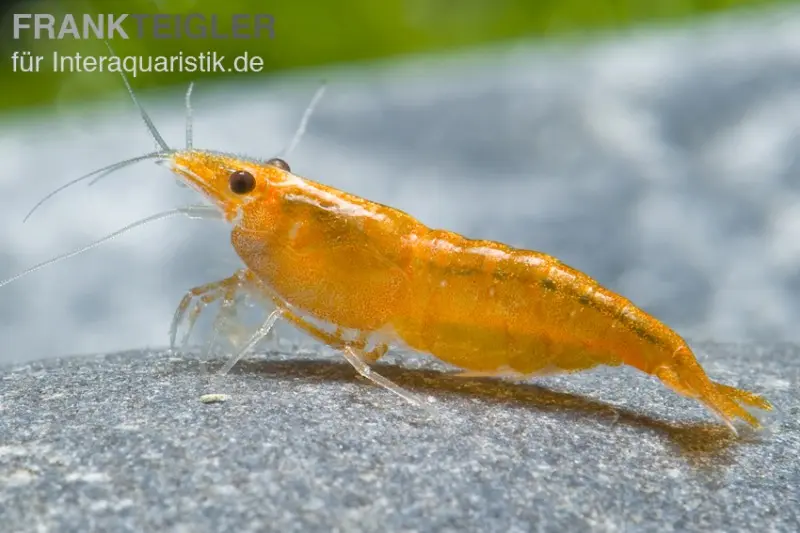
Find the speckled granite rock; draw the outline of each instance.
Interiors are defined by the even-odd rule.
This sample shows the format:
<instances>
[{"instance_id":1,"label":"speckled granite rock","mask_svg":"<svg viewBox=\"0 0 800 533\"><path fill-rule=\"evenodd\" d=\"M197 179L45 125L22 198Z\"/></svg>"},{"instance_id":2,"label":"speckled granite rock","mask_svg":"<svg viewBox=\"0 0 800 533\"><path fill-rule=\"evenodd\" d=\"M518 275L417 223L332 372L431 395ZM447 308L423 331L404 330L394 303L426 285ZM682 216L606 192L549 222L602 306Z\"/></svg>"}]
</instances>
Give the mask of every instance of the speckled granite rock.
<instances>
[{"instance_id":1,"label":"speckled granite rock","mask_svg":"<svg viewBox=\"0 0 800 533\"><path fill-rule=\"evenodd\" d=\"M798 531L800 527L800 393L800 349L796 346L704 345L706 369L718 380L765 393L782 411L766 432L734 440L699 407L631 369L610 369L522 384L484 380L466 381L441 374L442 366L421 358L388 359L378 370L405 387L435 397L435 414L429 416L353 375L352 368L329 352L273 353L247 359L222 381L203 371L197 359L150 351L34 362L0 371L0 521L3 531L499 531ZM200 395L211 392L229 394L225 403L203 404Z\"/></svg>"}]
</instances>

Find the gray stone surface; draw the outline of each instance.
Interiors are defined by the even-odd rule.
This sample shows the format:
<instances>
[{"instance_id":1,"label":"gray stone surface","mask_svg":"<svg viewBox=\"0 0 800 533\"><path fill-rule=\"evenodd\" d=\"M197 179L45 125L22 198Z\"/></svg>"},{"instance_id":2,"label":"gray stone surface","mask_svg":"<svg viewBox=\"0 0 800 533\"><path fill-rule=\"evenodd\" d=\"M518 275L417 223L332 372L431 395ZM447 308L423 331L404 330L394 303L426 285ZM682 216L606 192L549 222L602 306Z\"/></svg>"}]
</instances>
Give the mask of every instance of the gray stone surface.
<instances>
[{"instance_id":1,"label":"gray stone surface","mask_svg":"<svg viewBox=\"0 0 800 533\"><path fill-rule=\"evenodd\" d=\"M219 367L219 360L203 369L196 358L150 351L34 362L0 371L0 521L3 531L499 531L760 531L791 532L800 530L800 394L800 350L797 346L704 345L706 368L717 380L765 393L783 413L767 420L768 430L736 440L695 403L674 395L643 374L624 368L540 380L532 385L444 376L441 365L418 357L390 358L378 370L406 388L434 398L435 413L430 416L358 378L343 360L318 351L274 352L246 359L221 381L206 371ZM203 404L200 395L223 392L231 397L222 404Z\"/></svg>"}]
</instances>

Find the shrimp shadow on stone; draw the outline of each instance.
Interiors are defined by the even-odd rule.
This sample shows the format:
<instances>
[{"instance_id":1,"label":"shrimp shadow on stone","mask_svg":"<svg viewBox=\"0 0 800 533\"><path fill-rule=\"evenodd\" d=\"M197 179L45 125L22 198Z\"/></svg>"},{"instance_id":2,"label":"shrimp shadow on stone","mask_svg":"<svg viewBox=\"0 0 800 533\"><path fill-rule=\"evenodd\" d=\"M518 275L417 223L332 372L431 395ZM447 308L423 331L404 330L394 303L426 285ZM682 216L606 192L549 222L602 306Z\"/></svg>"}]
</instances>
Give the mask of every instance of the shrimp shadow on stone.
<instances>
[{"instance_id":1,"label":"shrimp shadow on stone","mask_svg":"<svg viewBox=\"0 0 800 533\"><path fill-rule=\"evenodd\" d=\"M643 413L566 392L556 391L535 383L510 381L491 378L471 378L455 377L439 370L415 369L388 363L379 363L374 366L376 371L407 390L432 395L442 402L447 395L461 396L491 403L523 408L544 413L557 413L567 419L577 420L585 418L611 420L614 425L621 424L665 436L678 452L698 468L718 467L733 463L727 452L748 440L734 437L723 425L710 422L672 422L660 420ZM350 365L344 362L320 359L274 360L249 359L240 362L231 374L258 374L271 379L298 379L319 381L362 382ZM375 386L364 382L364 386Z\"/></svg>"}]
</instances>

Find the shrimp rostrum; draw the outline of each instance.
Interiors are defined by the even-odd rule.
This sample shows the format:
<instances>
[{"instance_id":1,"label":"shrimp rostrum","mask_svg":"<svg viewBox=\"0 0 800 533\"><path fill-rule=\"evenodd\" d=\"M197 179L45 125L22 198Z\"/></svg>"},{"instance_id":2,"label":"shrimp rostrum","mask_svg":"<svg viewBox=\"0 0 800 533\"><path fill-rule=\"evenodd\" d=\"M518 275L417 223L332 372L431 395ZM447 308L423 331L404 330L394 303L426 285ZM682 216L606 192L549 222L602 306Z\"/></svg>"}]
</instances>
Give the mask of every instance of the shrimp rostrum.
<instances>
[{"instance_id":1,"label":"shrimp rostrum","mask_svg":"<svg viewBox=\"0 0 800 533\"><path fill-rule=\"evenodd\" d=\"M543 253L513 248L497 242L469 239L455 233L427 227L408 214L293 174L284 159L250 160L224 153L192 148L187 127L187 149L170 149L159 135L143 108L138 108L162 149L152 155L211 203L216 214L232 225L231 243L245 266L229 278L192 290L179 307L171 336L188 311L193 320L204 305L220 298L224 307L243 289L273 303L275 310L224 367L227 371L244 352L269 333L276 320L283 319L342 353L358 372L412 402L416 398L370 368L392 346L402 346L428 354L464 370L465 375L534 377L539 375L586 370L601 365L628 365L653 376L677 393L698 400L732 429L737 418L757 428L760 422L748 409L771 410L770 402L756 394L712 381L698 362L690 346L677 333L623 297L599 285L594 279ZM197 206L194 213L209 213Z\"/></svg>"}]
</instances>

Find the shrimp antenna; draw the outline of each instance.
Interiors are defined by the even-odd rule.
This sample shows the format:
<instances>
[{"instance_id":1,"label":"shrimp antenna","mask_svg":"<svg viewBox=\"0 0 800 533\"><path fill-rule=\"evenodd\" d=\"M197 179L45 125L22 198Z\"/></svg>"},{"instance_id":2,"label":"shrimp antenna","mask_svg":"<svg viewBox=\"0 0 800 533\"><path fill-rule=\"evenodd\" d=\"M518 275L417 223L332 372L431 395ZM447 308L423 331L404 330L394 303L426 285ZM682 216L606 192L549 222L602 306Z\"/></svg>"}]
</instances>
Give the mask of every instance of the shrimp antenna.
<instances>
[{"instance_id":1,"label":"shrimp antenna","mask_svg":"<svg viewBox=\"0 0 800 533\"><path fill-rule=\"evenodd\" d=\"M120 75L130 95L133 102L139 111L142 118L151 134L162 150L166 152L172 152L171 148L166 143L156 128L152 120L144 108L138 100L131 86L127 77L122 69L120 69ZM117 57L117 55L113 50L108 40L104 41L112 56Z\"/></svg>"},{"instance_id":2,"label":"shrimp antenna","mask_svg":"<svg viewBox=\"0 0 800 533\"><path fill-rule=\"evenodd\" d=\"M146 111L138 100L124 72L120 69L120 75L127 90L139 112L146 126L161 150L119 162L89 173L71 181L55 189L36 203L23 219L23 224L45 202L61 191L75 184L91 177L97 176L90 184L94 183L99 179L121 168L143 160L155 158L164 158L174 151L166 143ZM190 124L187 124L187 142L191 143ZM109 42L105 41L111 55L117 57ZM187 96L187 107L191 89L191 84Z\"/></svg>"},{"instance_id":3,"label":"shrimp antenna","mask_svg":"<svg viewBox=\"0 0 800 533\"><path fill-rule=\"evenodd\" d=\"M194 85L194 82L190 82L185 97L186 119L186 150L191 150L193 142L193 134L191 97Z\"/></svg>"},{"instance_id":4,"label":"shrimp antenna","mask_svg":"<svg viewBox=\"0 0 800 533\"><path fill-rule=\"evenodd\" d=\"M7 285L27 275L53 264L81 254L115 238L135 228L157 220L166 218L181 214L185 214L191 218L210 219L219 219L223 217L213 206L203 205L193 205L161 212L144 218L130 224L91 243L80 248L55 257L34 266L20 273L0 282L0 287Z\"/></svg>"},{"instance_id":5,"label":"shrimp antenna","mask_svg":"<svg viewBox=\"0 0 800 533\"><path fill-rule=\"evenodd\" d=\"M307 125L312 114L318 103L321 99L325 91L327 83L323 81L315 93L305 111L291 141L286 149L283 150L282 157L287 158L299 143L306 130Z\"/></svg>"},{"instance_id":6,"label":"shrimp antenna","mask_svg":"<svg viewBox=\"0 0 800 533\"><path fill-rule=\"evenodd\" d=\"M33 206L23 219L23 223L28 220L33 213L47 201L54 196L65 189L87 179L94 177L98 179L122 168L144 160L165 158L170 154L162 152L154 152L121 161L96 170L75 179L55 189L46 195Z\"/></svg>"}]
</instances>

